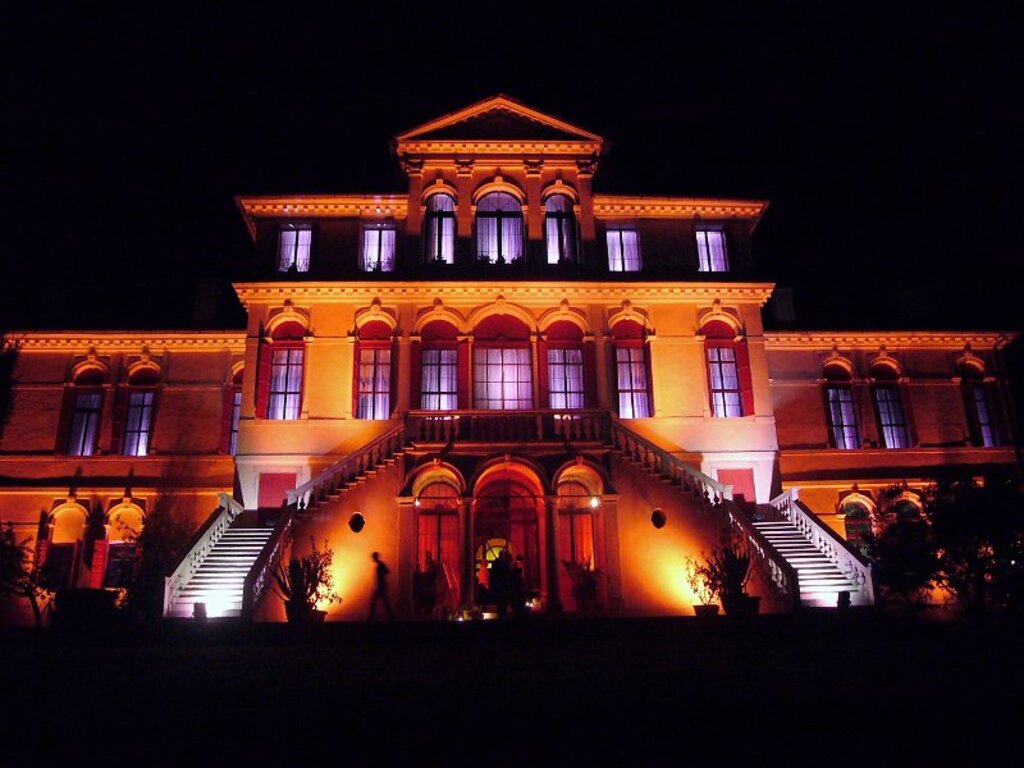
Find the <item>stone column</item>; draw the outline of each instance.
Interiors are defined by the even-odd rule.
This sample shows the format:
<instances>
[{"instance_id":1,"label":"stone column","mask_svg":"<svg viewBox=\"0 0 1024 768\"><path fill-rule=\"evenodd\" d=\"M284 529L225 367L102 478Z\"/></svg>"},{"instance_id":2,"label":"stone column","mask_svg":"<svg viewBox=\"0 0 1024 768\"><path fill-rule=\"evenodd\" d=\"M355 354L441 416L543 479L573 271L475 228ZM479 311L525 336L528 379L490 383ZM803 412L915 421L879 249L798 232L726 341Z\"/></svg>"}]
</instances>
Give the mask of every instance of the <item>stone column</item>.
<instances>
[{"instance_id":1,"label":"stone column","mask_svg":"<svg viewBox=\"0 0 1024 768\"><path fill-rule=\"evenodd\" d=\"M398 360L397 377L394 381L398 390L395 398L393 411L395 415L400 416L410 409L411 350L411 340L408 332L401 332L397 343L398 351Z\"/></svg>"},{"instance_id":2,"label":"stone column","mask_svg":"<svg viewBox=\"0 0 1024 768\"><path fill-rule=\"evenodd\" d=\"M462 503L462 518L464 535L462 572L461 577L460 606L472 606L475 602L476 568L475 569L474 524L472 513L472 498L463 498Z\"/></svg>"},{"instance_id":3,"label":"stone column","mask_svg":"<svg viewBox=\"0 0 1024 768\"><path fill-rule=\"evenodd\" d=\"M412 593L413 574L417 568L416 531L415 513L412 499L399 499L398 514L398 538L396 554L396 583L395 608L397 616L404 619L413 615L413 608L411 599Z\"/></svg>"},{"instance_id":4,"label":"stone column","mask_svg":"<svg viewBox=\"0 0 1024 768\"><path fill-rule=\"evenodd\" d=\"M603 542L606 567L606 586L609 611L620 611L623 607L620 552L619 545L618 512L617 506L618 498L614 496L604 496L602 500L600 515L603 529Z\"/></svg>"},{"instance_id":5,"label":"stone column","mask_svg":"<svg viewBox=\"0 0 1024 768\"><path fill-rule=\"evenodd\" d=\"M455 258L456 264L474 263L476 255L472 244L473 226L473 164L473 160L456 160L456 185L458 196L456 215L456 222L457 244Z\"/></svg>"},{"instance_id":6,"label":"stone column","mask_svg":"<svg viewBox=\"0 0 1024 768\"><path fill-rule=\"evenodd\" d=\"M559 593L559 557L557 549L557 533L556 529L557 517L556 503L557 497L549 496L545 498L546 557L547 571L546 576L548 597L547 608L547 613L562 613L563 607Z\"/></svg>"},{"instance_id":7,"label":"stone column","mask_svg":"<svg viewBox=\"0 0 1024 768\"><path fill-rule=\"evenodd\" d=\"M525 219L527 240L524 250L524 255L529 265L536 265L543 264L546 260L543 233L543 207L541 203L541 177L543 166L543 160L526 160L525 164L526 184L526 214Z\"/></svg>"}]
</instances>

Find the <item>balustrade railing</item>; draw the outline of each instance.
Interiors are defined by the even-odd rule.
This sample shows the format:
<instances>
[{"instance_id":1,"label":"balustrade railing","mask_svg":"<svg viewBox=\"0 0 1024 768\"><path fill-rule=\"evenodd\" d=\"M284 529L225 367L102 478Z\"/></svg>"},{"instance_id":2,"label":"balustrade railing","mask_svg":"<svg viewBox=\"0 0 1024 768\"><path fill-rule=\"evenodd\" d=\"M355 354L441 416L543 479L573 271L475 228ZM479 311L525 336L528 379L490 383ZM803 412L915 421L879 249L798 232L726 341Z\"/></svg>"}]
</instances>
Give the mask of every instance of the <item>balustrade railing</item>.
<instances>
[{"instance_id":1,"label":"balustrade railing","mask_svg":"<svg viewBox=\"0 0 1024 768\"><path fill-rule=\"evenodd\" d=\"M846 576L854 582L868 605L875 605L875 589L874 578L871 568L854 548L799 500L799 493L796 488L792 488L770 501L771 505L782 518L791 522L810 543L827 557Z\"/></svg>"},{"instance_id":2,"label":"balustrade railing","mask_svg":"<svg viewBox=\"0 0 1024 768\"><path fill-rule=\"evenodd\" d=\"M196 533L188 552L173 573L165 579L164 601L163 606L164 616L168 614L177 596L231 524L245 508L226 493L220 493L220 504Z\"/></svg>"},{"instance_id":3,"label":"balustrade railing","mask_svg":"<svg viewBox=\"0 0 1024 768\"><path fill-rule=\"evenodd\" d=\"M292 528L297 506L296 504L286 504L269 539L264 546L246 577L243 585L241 615L244 620L251 620L256 606L273 579L273 573L280 563L283 553L291 542L293 534Z\"/></svg>"},{"instance_id":4,"label":"balustrade railing","mask_svg":"<svg viewBox=\"0 0 1024 768\"><path fill-rule=\"evenodd\" d=\"M509 442L564 441L574 442L607 440L609 416L604 410L569 410L516 410L512 411L476 410L465 410L446 412L416 410L408 413L406 421L408 438L415 442L433 442L448 443L456 441Z\"/></svg>"},{"instance_id":5,"label":"balustrade railing","mask_svg":"<svg viewBox=\"0 0 1024 768\"><path fill-rule=\"evenodd\" d=\"M751 565L771 587L784 598L789 608L794 609L800 606L800 596L799 575L795 568L780 554L754 526L744 511L734 502L728 501L724 505L729 522L730 530L743 541L751 559Z\"/></svg>"},{"instance_id":6,"label":"balustrade railing","mask_svg":"<svg viewBox=\"0 0 1024 768\"><path fill-rule=\"evenodd\" d=\"M361 475L375 468L403 448L405 440L405 424L399 424L353 453L347 455L324 470L307 482L287 492L287 505L303 509L338 492Z\"/></svg>"}]
</instances>

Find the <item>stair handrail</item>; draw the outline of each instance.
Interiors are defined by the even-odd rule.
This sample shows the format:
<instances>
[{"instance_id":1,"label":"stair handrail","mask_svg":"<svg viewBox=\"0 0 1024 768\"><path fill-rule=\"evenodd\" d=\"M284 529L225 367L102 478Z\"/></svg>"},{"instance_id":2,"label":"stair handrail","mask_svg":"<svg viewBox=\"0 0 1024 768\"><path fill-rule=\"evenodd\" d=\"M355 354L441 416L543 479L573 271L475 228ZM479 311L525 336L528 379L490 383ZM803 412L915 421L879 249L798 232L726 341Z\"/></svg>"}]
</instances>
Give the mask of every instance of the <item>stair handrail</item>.
<instances>
[{"instance_id":1,"label":"stair handrail","mask_svg":"<svg viewBox=\"0 0 1024 768\"><path fill-rule=\"evenodd\" d=\"M297 508L297 504L286 504L270 536L265 543L245 578L242 593L241 616L243 620L251 620L256 607L272 580L274 571L278 566L285 550L291 542L293 534L292 528Z\"/></svg>"},{"instance_id":2,"label":"stair handrail","mask_svg":"<svg viewBox=\"0 0 1024 768\"><path fill-rule=\"evenodd\" d=\"M782 517L790 522L814 547L820 551L847 577L857 585L860 592L869 605L874 605L876 593L874 575L870 564L866 562L859 552L821 519L800 500L798 488L793 487L771 500L770 504Z\"/></svg>"},{"instance_id":3,"label":"stair handrail","mask_svg":"<svg viewBox=\"0 0 1024 768\"><path fill-rule=\"evenodd\" d=\"M683 491L690 491L703 498L705 507L733 500L733 485L721 482L712 478L624 425L619 419L612 417L610 431L613 447L621 452L630 459L639 463L646 470L659 473L677 483Z\"/></svg>"},{"instance_id":4,"label":"stair handrail","mask_svg":"<svg viewBox=\"0 0 1024 768\"><path fill-rule=\"evenodd\" d=\"M784 597L790 608L795 609L801 606L800 594L799 573L753 524L744 510L735 501L727 501L722 503L729 520L730 530L739 535L744 540L751 559L751 565L761 573L762 577Z\"/></svg>"},{"instance_id":5,"label":"stair handrail","mask_svg":"<svg viewBox=\"0 0 1024 768\"><path fill-rule=\"evenodd\" d=\"M550 408L507 411L481 409L462 409L451 411L413 409L405 412L408 440L415 442L435 442L448 443L457 440L481 440L493 442L515 442L526 439L539 441L562 440L569 442L580 441L604 441L607 433L608 411L604 409L589 409ZM496 424L506 426L505 434L488 434ZM499 426L494 432L502 432Z\"/></svg>"},{"instance_id":6,"label":"stair handrail","mask_svg":"<svg viewBox=\"0 0 1024 768\"><path fill-rule=\"evenodd\" d=\"M220 492L218 506L194 535L188 551L173 573L165 579L163 610L164 617L168 615L179 593L234 520L244 511L244 507L227 493Z\"/></svg>"},{"instance_id":7,"label":"stair handrail","mask_svg":"<svg viewBox=\"0 0 1024 768\"><path fill-rule=\"evenodd\" d=\"M314 493L326 496L329 492L337 489L342 484L353 480L360 474L374 468L402 448L404 444L405 426L401 419L395 426L359 449L346 455L322 471L312 479L287 492L287 506L296 505L302 509L307 508Z\"/></svg>"}]
</instances>

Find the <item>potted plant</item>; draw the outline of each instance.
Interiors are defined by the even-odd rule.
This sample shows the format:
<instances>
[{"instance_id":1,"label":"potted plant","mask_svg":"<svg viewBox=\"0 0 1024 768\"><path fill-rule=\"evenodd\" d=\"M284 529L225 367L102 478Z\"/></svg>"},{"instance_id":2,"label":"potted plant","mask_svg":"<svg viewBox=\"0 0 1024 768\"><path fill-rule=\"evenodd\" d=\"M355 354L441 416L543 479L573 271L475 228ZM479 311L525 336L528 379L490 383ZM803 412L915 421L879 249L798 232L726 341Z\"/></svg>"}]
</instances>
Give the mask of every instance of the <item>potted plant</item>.
<instances>
[{"instance_id":1,"label":"potted plant","mask_svg":"<svg viewBox=\"0 0 1024 768\"><path fill-rule=\"evenodd\" d=\"M699 617L706 617L717 616L719 609L719 605L713 602L718 597L717 586L711 575L706 563L700 563L692 558L687 558L684 565L685 574L692 593L697 598L698 603L693 605L694 614Z\"/></svg>"},{"instance_id":2,"label":"potted plant","mask_svg":"<svg viewBox=\"0 0 1024 768\"><path fill-rule=\"evenodd\" d=\"M581 563L570 560L563 560L563 565L572 582L572 596L578 611L583 612L592 608L599 608L598 597L599 578L602 572L598 569L591 567L591 562L589 558Z\"/></svg>"},{"instance_id":3,"label":"potted plant","mask_svg":"<svg viewBox=\"0 0 1024 768\"><path fill-rule=\"evenodd\" d=\"M330 604L342 600L333 590L333 577L331 570L334 552L324 540L324 549L319 549L311 536L312 551L307 554L299 557L292 556L286 568L279 565L273 574L277 594L284 600L287 619L293 623L319 623L324 621L327 612L318 608L319 604Z\"/></svg>"},{"instance_id":4,"label":"potted plant","mask_svg":"<svg viewBox=\"0 0 1024 768\"><path fill-rule=\"evenodd\" d=\"M750 556L745 546L735 538L726 534L720 543L708 553L702 553L705 563L706 577L710 587L718 596L726 615L757 615L760 598L746 594L746 587L750 572Z\"/></svg>"}]
</instances>

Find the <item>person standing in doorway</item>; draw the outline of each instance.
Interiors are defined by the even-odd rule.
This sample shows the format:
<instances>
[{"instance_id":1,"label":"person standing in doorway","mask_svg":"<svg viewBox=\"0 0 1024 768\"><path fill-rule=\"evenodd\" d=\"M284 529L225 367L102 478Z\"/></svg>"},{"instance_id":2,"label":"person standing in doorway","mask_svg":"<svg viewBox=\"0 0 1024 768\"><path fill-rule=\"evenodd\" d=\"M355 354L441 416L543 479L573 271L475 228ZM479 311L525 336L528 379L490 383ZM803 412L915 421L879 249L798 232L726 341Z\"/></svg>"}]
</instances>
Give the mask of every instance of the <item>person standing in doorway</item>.
<instances>
[{"instance_id":1,"label":"person standing in doorway","mask_svg":"<svg viewBox=\"0 0 1024 768\"><path fill-rule=\"evenodd\" d=\"M387 577L389 573L389 569L380 557L379 552L373 552L371 557L375 564L375 579L376 583L373 595L369 614L368 621L373 621L375 617L378 601L381 601L387 613L389 620L394 620L394 613L388 595Z\"/></svg>"}]
</instances>

